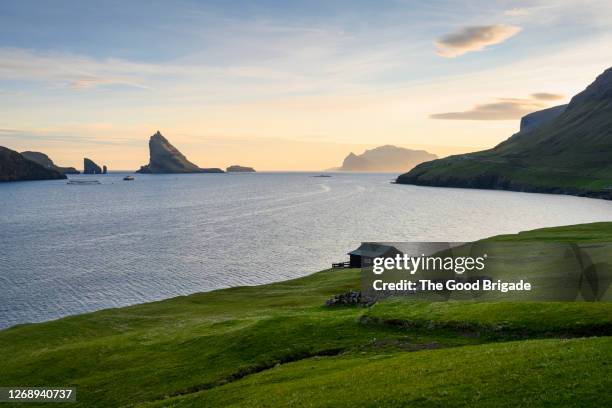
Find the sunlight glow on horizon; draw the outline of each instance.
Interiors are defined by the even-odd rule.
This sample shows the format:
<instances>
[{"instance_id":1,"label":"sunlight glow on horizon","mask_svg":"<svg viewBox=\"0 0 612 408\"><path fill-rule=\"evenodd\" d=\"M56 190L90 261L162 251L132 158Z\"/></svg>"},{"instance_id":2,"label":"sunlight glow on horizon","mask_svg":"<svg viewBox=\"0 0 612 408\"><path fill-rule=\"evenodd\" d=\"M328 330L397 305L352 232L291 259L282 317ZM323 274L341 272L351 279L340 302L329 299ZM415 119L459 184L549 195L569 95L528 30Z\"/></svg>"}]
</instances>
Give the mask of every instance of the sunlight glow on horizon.
<instances>
[{"instance_id":1,"label":"sunlight glow on horizon","mask_svg":"<svg viewBox=\"0 0 612 408\"><path fill-rule=\"evenodd\" d=\"M546 2L536 0L528 9L513 0L498 3L440 1L433 4L414 1L361 4L346 2L296 2L294 9L279 9L264 1L255 5L188 1L182 7L134 2L128 5L110 0L101 5L68 1L56 3L62 13L54 13L35 2L6 1L0 4L0 130L0 145L19 151L30 150L46 152L58 165L81 167L84 156L117 170L136 169L148 161L148 137L158 129L193 162L202 167L252 166L259 170L318 170L338 166L349 152L362 153L364 149L387 144L430 151L440 156L490 148L518 131L520 116L531 110L565 103L612 63L612 6L603 0ZM453 59L436 55L436 42L452 48ZM563 95L561 99L534 99L533 94ZM479 114L477 109L497 109L496 114Z\"/></svg>"}]
</instances>

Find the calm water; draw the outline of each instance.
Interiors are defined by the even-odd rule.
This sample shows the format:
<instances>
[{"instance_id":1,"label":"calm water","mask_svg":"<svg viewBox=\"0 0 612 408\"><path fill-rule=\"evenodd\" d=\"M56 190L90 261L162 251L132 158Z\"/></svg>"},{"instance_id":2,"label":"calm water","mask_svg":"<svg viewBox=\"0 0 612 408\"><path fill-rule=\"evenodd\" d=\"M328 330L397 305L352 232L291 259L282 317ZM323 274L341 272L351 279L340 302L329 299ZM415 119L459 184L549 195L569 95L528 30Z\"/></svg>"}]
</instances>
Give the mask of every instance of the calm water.
<instances>
[{"instance_id":1,"label":"calm water","mask_svg":"<svg viewBox=\"0 0 612 408\"><path fill-rule=\"evenodd\" d=\"M612 219L612 202L563 196L476 190L442 189L389 184L394 174L339 174L329 178L315 178L303 173L258 173L254 174L138 175L135 182L124 182L120 174L76 177L99 179L103 185L85 186L67 185L65 181L0 183L0 327L52 319L71 314L143 302L230 286L259 284L305 275L346 259L345 253L364 241L467 241L501 233L512 233L532 228Z\"/></svg>"}]
</instances>

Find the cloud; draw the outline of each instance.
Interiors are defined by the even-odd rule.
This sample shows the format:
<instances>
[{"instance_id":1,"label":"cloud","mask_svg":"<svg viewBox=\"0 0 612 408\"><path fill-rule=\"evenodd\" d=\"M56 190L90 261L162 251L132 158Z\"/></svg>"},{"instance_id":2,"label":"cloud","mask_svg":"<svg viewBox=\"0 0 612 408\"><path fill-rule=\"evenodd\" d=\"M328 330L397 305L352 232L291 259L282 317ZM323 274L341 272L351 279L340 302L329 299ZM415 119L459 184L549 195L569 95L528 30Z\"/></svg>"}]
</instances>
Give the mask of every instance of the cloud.
<instances>
[{"instance_id":1,"label":"cloud","mask_svg":"<svg viewBox=\"0 0 612 408\"><path fill-rule=\"evenodd\" d=\"M536 100L530 99L506 98L500 98L495 102L477 105L470 110L459 112L452 112L433 114L429 118L435 119L458 120L511 120L518 119L532 112L543 109L546 105Z\"/></svg>"},{"instance_id":2,"label":"cloud","mask_svg":"<svg viewBox=\"0 0 612 408\"><path fill-rule=\"evenodd\" d=\"M539 92L541 93L537 93L531 94L531 98L539 100L546 101L559 100L564 98L564 95L551 93Z\"/></svg>"},{"instance_id":3,"label":"cloud","mask_svg":"<svg viewBox=\"0 0 612 408\"><path fill-rule=\"evenodd\" d=\"M157 65L138 63L113 58L107 59L96 59L81 55L53 52L38 52L26 49L1 47L0 52L0 80L44 82L59 86L66 86L73 89L90 89L104 85L120 85L139 88L148 88L142 84L144 78L163 74L171 70L169 68Z\"/></svg>"},{"instance_id":4,"label":"cloud","mask_svg":"<svg viewBox=\"0 0 612 408\"><path fill-rule=\"evenodd\" d=\"M500 24L498 25L476 26L471 26L465 27L458 31L444 36L435 42L438 55L447 58L453 58L469 52L478 51L482 50L488 46L501 43L515 35L521 31L521 27Z\"/></svg>"},{"instance_id":5,"label":"cloud","mask_svg":"<svg viewBox=\"0 0 612 408\"><path fill-rule=\"evenodd\" d=\"M514 9L505 10L504 15L512 17L525 16L530 14L530 10L526 8L512 8Z\"/></svg>"},{"instance_id":6,"label":"cloud","mask_svg":"<svg viewBox=\"0 0 612 408\"><path fill-rule=\"evenodd\" d=\"M70 83L70 87L73 89L82 90L90 89L106 85L121 85L138 88L145 89L150 89L149 87L139 84L128 79L116 78L81 78Z\"/></svg>"}]
</instances>

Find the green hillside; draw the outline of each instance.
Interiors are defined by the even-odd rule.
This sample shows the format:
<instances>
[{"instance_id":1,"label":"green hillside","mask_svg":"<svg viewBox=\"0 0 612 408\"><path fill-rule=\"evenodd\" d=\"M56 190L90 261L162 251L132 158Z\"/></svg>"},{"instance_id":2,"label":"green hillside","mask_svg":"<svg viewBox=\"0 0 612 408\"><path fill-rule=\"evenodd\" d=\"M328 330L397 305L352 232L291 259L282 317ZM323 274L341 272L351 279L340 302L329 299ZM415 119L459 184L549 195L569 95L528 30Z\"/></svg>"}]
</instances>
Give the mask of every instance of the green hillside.
<instances>
[{"instance_id":1,"label":"green hillside","mask_svg":"<svg viewBox=\"0 0 612 408\"><path fill-rule=\"evenodd\" d=\"M354 306L328 308L322 305L333 295L360 287L360 270L326 270L303 278L267 285L226 289L117 309L111 309L39 324L22 325L0 331L0 349L4 352L0 380L1 386L77 386L77 403L65 404L72 407L175 406L469 406L479 403L488 406L610 406L612 399L608 391L612 385L612 302L526 303L428 302L388 299L369 308ZM553 240L610 241L612 222L554 228L495 238L504 241Z\"/></svg>"},{"instance_id":2,"label":"green hillside","mask_svg":"<svg viewBox=\"0 0 612 408\"><path fill-rule=\"evenodd\" d=\"M586 89L574 97L564 112L555 119L531 130L517 133L491 150L454 156L424 163L397 178L397 183L434 186L498 189L523 191L572 194L612 199L612 67L603 73Z\"/></svg>"}]
</instances>

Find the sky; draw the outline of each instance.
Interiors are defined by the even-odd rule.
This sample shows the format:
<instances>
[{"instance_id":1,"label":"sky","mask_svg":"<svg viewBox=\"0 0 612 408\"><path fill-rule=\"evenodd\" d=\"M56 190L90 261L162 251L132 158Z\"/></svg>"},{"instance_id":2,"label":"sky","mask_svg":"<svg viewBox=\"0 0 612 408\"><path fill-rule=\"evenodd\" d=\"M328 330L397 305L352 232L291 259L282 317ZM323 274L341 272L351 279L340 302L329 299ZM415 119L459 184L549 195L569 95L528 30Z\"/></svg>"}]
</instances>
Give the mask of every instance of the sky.
<instances>
[{"instance_id":1,"label":"sky","mask_svg":"<svg viewBox=\"0 0 612 408\"><path fill-rule=\"evenodd\" d=\"M0 4L0 145L19 151L30 150L46 152L58 165L82 168L83 156L116 170L133 170L148 162L148 138L159 129L188 159L202 167L226 167L235 163L261 170L319 170L339 165L349 152L362 153L365 149L386 144L427 150L440 156L490 148L517 132L521 115L567 102L612 64L612 2L607 0L489 1L338 0L284 1L84 1L2 0Z\"/></svg>"}]
</instances>

